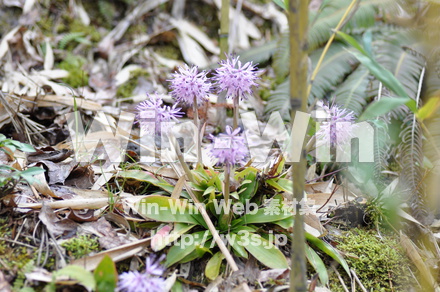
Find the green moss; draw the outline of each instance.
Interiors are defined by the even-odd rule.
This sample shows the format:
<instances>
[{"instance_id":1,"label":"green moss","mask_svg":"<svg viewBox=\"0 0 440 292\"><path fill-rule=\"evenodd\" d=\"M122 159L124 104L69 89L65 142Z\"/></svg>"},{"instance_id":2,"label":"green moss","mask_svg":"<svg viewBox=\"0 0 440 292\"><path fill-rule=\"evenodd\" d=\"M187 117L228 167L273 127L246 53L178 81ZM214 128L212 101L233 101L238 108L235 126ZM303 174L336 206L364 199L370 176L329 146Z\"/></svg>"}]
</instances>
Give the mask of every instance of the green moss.
<instances>
[{"instance_id":1,"label":"green moss","mask_svg":"<svg viewBox=\"0 0 440 292\"><path fill-rule=\"evenodd\" d=\"M75 56L70 54L57 66L61 69L63 69L69 72L69 76L63 79L63 81L74 88L80 87L88 84L88 79L89 77L87 72L83 70L83 67L86 62L86 59L80 56Z\"/></svg>"},{"instance_id":2,"label":"green moss","mask_svg":"<svg viewBox=\"0 0 440 292\"><path fill-rule=\"evenodd\" d=\"M89 254L90 253L99 251L99 244L97 238L87 235L80 235L82 236L75 237L61 244L61 245L66 251L69 256L74 259L78 259Z\"/></svg>"},{"instance_id":3,"label":"green moss","mask_svg":"<svg viewBox=\"0 0 440 292\"><path fill-rule=\"evenodd\" d=\"M181 53L180 49L176 46L172 45L162 45L156 47L155 50L156 53L165 58L172 59L174 60L181 59Z\"/></svg>"},{"instance_id":4,"label":"green moss","mask_svg":"<svg viewBox=\"0 0 440 292\"><path fill-rule=\"evenodd\" d=\"M400 245L397 236L382 234L382 238L379 237L376 231L359 229L354 229L338 239L340 240L337 248L346 255L345 258L350 268L354 270L362 283L368 291L408 291L414 282L410 270L410 263ZM344 291L337 277L333 274L330 281L330 285L331 291ZM349 284L350 280L341 267L339 272L344 278L345 283ZM356 291L361 291L359 287Z\"/></svg>"},{"instance_id":5,"label":"green moss","mask_svg":"<svg viewBox=\"0 0 440 292\"><path fill-rule=\"evenodd\" d=\"M34 263L32 260L33 255L35 251L27 247L22 245L10 246L10 243L4 240L0 240L0 258L2 259L2 263L0 267L6 275L9 275L15 278L13 285L13 291L18 291L24 286L25 278L25 273L30 272L34 267ZM11 229L8 224L8 217L3 217L5 218L0 218L0 237L3 238L12 239L12 233ZM31 241L26 238L19 238L24 243L28 243Z\"/></svg>"},{"instance_id":6,"label":"green moss","mask_svg":"<svg viewBox=\"0 0 440 292\"><path fill-rule=\"evenodd\" d=\"M126 98L131 97L135 88L137 87L139 78L144 78L149 77L149 73L146 71L142 69L137 69L139 70L133 70L130 74L130 79L126 82L117 88L117 93L116 93L118 98Z\"/></svg>"}]
</instances>

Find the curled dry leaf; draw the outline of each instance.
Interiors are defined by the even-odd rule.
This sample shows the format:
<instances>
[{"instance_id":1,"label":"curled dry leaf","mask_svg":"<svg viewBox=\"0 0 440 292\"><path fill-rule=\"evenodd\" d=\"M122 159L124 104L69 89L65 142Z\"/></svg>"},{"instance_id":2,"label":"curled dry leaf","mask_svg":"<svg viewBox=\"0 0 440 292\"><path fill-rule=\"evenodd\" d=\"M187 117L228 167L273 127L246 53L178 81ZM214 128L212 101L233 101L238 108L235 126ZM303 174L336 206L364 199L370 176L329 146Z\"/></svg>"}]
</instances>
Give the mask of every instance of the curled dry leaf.
<instances>
[{"instance_id":1,"label":"curled dry leaf","mask_svg":"<svg viewBox=\"0 0 440 292\"><path fill-rule=\"evenodd\" d=\"M50 161L55 163L60 162L66 159L72 154L73 154L73 151L66 149L57 150L52 147L48 146L49 147L44 147L36 149L36 151L27 154L27 159L29 163L34 163L42 161Z\"/></svg>"},{"instance_id":2,"label":"curled dry leaf","mask_svg":"<svg viewBox=\"0 0 440 292\"><path fill-rule=\"evenodd\" d=\"M77 165L71 172L67 178L66 177L65 184L67 186L73 186L82 189L86 189L91 187L94 183L94 174L93 169L89 166L81 166Z\"/></svg>"},{"instance_id":3,"label":"curled dry leaf","mask_svg":"<svg viewBox=\"0 0 440 292\"><path fill-rule=\"evenodd\" d=\"M62 219L58 218L54 211L47 204L43 204L39 214L39 218L49 231L55 236L70 234L74 233L77 227L76 223L69 219Z\"/></svg>"}]
</instances>

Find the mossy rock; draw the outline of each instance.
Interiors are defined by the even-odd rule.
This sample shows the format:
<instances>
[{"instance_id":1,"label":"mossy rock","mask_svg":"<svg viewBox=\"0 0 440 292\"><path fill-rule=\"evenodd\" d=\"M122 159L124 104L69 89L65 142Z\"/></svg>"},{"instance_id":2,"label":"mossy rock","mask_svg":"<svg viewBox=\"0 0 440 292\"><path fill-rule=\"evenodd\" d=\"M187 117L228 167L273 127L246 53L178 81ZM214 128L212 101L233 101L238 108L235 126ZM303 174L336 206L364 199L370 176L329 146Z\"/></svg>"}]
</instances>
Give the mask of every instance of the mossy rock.
<instances>
[{"instance_id":1,"label":"mossy rock","mask_svg":"<svg viewBox=\"0 0 440 292\"><path fill-rule=\"evenodd\" d=\"M345 235L340 237L337 247L341 252L345 254L345 258L350 268L354 270L362 283L368 291L408 291L410 287L415 286L415 280L411 274L411 265L400 244L397 236L384 233L379 236L378 231L359 229L354 229L345 233ZM330 285L331 291L344 291L340 282L335 274L331 275ZM344 280L347 286L351 281L341 268L340 273ZM357 291L362 291L357 284Z\"/></svg>"}]
</instances>

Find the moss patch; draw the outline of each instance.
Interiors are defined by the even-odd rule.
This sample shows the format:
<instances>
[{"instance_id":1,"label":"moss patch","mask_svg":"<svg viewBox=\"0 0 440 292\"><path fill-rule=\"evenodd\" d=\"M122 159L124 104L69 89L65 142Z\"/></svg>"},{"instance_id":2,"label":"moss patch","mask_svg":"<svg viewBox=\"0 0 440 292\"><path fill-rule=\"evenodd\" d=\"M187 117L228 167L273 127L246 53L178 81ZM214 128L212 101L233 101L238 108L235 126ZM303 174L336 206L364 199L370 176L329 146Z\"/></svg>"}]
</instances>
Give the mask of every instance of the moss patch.
<instances>
[{"instance_id":1,"label":"moss patch","mask_svg":"<svg viewBox=\"0 0 440 292\"><path fill-rule=\"evenodd\" d=\"M403 251L396 236L382 234L382 238L379 237L376 231L359 229L354 229L338 239L340 240L337 248L345 254L345 258L350 268L354 270L362 283L368 291L408 291L414 282L410 272L410 263ZM331 291L344 291L337 277L333 273L330 283ZM345 283L349 285L350 279L346 276L344 271L340 268L340 273L344 278ZM361 291L359 287L356 291Z\"/></svg>"},{"instance_id":2,"label":"moss patch","mask_svg":"<svg viewBox=\"0 0 440 292\"><path fill-rule=\"evenodd\" d=\"M75 237L61 244L62 248L63 246L70 257L74 259L78 259L89 254L90 253L99 251L99 245L98 240L94 237L87 235L80 235L82 236Z\"/></svg>"},{"instance_id":3,"label":"moss patch","mask_svg":"<svg viewBox=\"0 0 440 292\"><path fill-rule=\"evenodd\" d=\"M83 68L84 64L86 63L86 59L80 56L76 56L69 54L63 61L59 63L58 67L65 70L69 72L69 76L63 79L63 81L74 88L77 88L88 84L89 77L87 72Z\"/></svg>"},{"instance_id":4,"label":"moss patch","mask_svg":"<svg viewBox=\"0 0 440 292\"><path fill-rule=\"evenodd\" d=\"M130 74L130 79L126 82L120 86L118 87L117 92L116 94L118 98L126 98L131 97L135 88L137 87L139 78L145 78L149 77L149 73L146 71L142 69L137 69L139 70L133 70Z\"/></svg>"}]
</instances>

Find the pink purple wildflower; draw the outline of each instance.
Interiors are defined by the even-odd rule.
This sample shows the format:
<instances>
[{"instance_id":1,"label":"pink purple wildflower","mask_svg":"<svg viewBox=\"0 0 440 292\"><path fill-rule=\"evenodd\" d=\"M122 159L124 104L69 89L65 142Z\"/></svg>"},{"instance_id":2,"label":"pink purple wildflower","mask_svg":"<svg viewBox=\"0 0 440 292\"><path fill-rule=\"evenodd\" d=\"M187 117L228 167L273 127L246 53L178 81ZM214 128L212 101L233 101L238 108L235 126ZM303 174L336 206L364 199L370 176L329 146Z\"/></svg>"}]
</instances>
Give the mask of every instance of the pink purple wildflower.
<instances>
[{"instance_id":1,"label":"pink purple wildflower","mask_svg":"<svg viewBox=\"0 0 440 292\"><path fill-rule=\"evenodd\" d=\"M355 127L353 123L355 119L355 116L353 112L346 109L342 109L336 105L330 106L322 105L322 109L324 110L327 119L324 122L320 123L320 127L316 134L316 138L318 142L318 145L328 144L332 147L341 147L347 143L349 143L353 137L353 130Z\"/></svg>"},{"instance_id":2,"label":"pink purple wildflower","mask_svg":"<svg viewBox=\"0 0 440 292\"><path fill-rule=\"evenodd\" d=\"M239 134L240 128L233 130L230 126L226 126L226 133L222 133L217 136L219 137L212 137L213 143L209 147L209 152L212 157L218 159L218 164L224 164L229 165L242 164L244 163L248 153L248 150L245 143L245 139Z\"/></svg>"},{"instance_id":3,"label":"pink purple wildflower","mask_svg":"<svg viewBox=\"0 0 440 292\"><path fill-rule=\"evenodd\" d=\"M247 99L250 94L252 94L252 87L257 85L254 80L258 79L257 75L259 72L256 66L251 62L247 62L243 66L238 56L236 57L229 56L227 59L220 62L220 67L216 69L213 79L216 81L215 85L218 93L219 92L227 91L227 98L238 98L238 97Z\"/></svg>"},{"instance_id":4,"label":"pink purple wildflower","mask_svg":"<svg viewBox=\"0 0 440 292\"><path fill-rule=\"evenodd\" d=\"M165 126L167 122L178 121L177 118L179 118L184 114L180 110L180 108L176 108L176 104L171 107L169 106L163 105L163 99L156 94L151 95L147 94L148 99L142 102L135 107L138 112L137 119L141 127L141 131L148 134L161 133L161 129Z\"/></svg>"},{"instance_id":5,"label":"pink purple wildflower","mask_svg":"<svg viewBox=\"0 0 440 292\"><path fill-rule=\"evenodd\" d=\"M198 105L207 100L207 96L210 91L211 87L211 83L207 82L207 72L203 71L198 73L198 66L189 67L185 63L185 67L179 67L177 72L171 75L173 78L169 80L171 83L170 87L172 90L171 95L179 102L183 102L189 105L193 105L195 98Z\"/></svg>"},{"instance_id":6,"label":"pink purple wildflower","mask_svg":"<svg viewBox=\"0 0 440 292\"><path fill-rule=\"evenodd\" d=\"M164 260L164 255L161 256L163 257L157 258L153 256L147 257L146 262L146 268L145 272L141 273L137 271L131 271L122 273L119 277L118 285L116 290L119 292L143 292L147 291L152 292L161 292L165 291L165 280L160 277L163 273L165 269L160 265L160 261Z\"/></svg>"}]
</instances>

